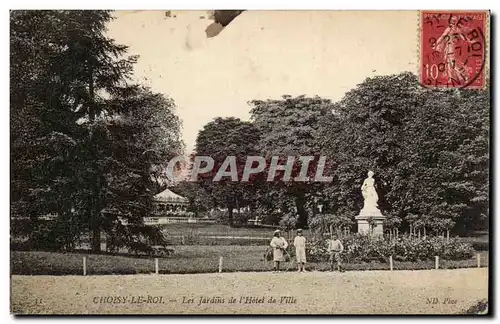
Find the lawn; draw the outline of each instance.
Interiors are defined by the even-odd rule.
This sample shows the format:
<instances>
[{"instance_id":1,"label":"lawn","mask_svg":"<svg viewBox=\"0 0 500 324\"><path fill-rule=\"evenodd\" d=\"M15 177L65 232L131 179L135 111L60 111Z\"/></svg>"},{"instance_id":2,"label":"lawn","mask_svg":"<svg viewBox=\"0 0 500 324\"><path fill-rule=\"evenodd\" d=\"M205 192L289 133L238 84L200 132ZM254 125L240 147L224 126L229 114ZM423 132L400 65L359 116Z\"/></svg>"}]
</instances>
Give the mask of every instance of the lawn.
<instances>
[{"instance_id":1,"label":"lawn","mask_svg":"<svg viewBox=\"0 0 500 324\"><path fill-rule=\"evenodd\" d=\"M270 228L250 227L231 227L227 225L219 224L199 224L195 223L191 224L179 223L181 224L173 224L163 225L163 229L167 234L178 235L187 235L193 232L201 235L210 236L228 236L251 237L266 237L272 238L274 229Z\"/></svg>"},{"instance_id":2,"label":"lawn","mask_svg":"<svg viewBox=\"0 0 500 324\"><path fill-rule=\"evenodd\" d=\"M273 236L274 228L256 227L232 227L222 224L179 223L177 224L171 224L161 225L162 230L166 237L169 245L216 245L227 246L248 245L255 246L257 245L264 246L268 245ZM77 247L81 249L90 249L88 237L83 236L81 243ZM105 250L105 246L106 238L104 232L101 238L102 242L102 249ZM292 236L288 237L287 231L284 237L289 240L293 240ZM304 234L308 234L307 230Z\"/></svg>"},{"instance_id":3,"label":"lawn","mask_svg":"<svg viewBox=\"0 0 500 324\"><path fill-rule=\"evenodd\" d=\"M144 257L117 256L102 254L62 253L35 251L12 251L11 256L11 273L29 275L65 275L72 274L77 275L82 274L83 256L87 256L87 274L124 274L153 273L155 268L153 258ZM250 271L269 271L273 264L264 260L263 255L267 247L263 246L174 246L175 254L169 257L159 259L159 265L160 273L208 273L218 271L219 257L223 257L223 272ZM434 260L418 262L394 262L394 270L401 270L434 269ZM445 260L440 260L440 268L446 269L478 267L475 257L468 260L453 261ZM389 270L389 264L378 262L367 263L345 264L346 270ZM325 263L308 263L307 268L311 271L323 271L328 269L329 265ZM481 267L488 267L488 252L481 252ZM296 263L284 264L292 270Z\"/></svg>"},{"instance_id":4,"label":"lawn","mask_svg":"<svg viewBox=\"0 0 500 324\"><path fill-rule=\"evenodd\" d=\"M273 236L274 228L256 227L231 227L227 225L219 224L190 224L183 223L179 224L162 225L163 231L166 235L168 242L172 245L219 245L223 246L230 245L268 245ZM293 240L293 236L292 232L284 232L284 236L288 241ZM310 234L306 230L305 235Z\"/></svg>"}]
</instances>

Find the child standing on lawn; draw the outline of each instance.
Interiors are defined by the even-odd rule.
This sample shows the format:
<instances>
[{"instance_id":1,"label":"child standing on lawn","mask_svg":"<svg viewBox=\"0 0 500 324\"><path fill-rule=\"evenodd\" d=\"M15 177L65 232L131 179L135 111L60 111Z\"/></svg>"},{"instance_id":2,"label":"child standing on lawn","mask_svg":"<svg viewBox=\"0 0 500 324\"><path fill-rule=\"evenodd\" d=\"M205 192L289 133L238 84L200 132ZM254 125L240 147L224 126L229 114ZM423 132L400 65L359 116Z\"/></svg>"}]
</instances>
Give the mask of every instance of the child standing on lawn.
<instances>
[{"instance_id":1,"label":"child standing on lawn","mask_svg":"<svg viewBox=\"0 0 500 324\"><path fill-rule=\"evenodd\" d=\"M285 250L288 246L288 244L284 237L281 237L281 233L278 229L274 232L274 236L270 243L270 245L273 249L273 253L274 269L275 272L279 272L280 261L281 262L285 261L284 252Z\"/></svg>"},{"instance_id":2,"label":"child standing on lawn","mask_svg":"<svg viewBox=\"0 0 500 324\"><path fill-rule=\"evenodd\" d=\"M334 263L337 263L337 270L340 272L344 272L341 261L341 253L343 252L344 248L342 242L338 239L337 234L333 233L331 233L331 238L328 242L328 246L327 250L329 254L330 268L331 271L334 271Z\"/></svg>"},{"instance_id":3,"label":"child standing on lawn","mask_svg":"<svg viewBox=\"0 0 500 324\"><path fill-rule=\"evenodd\" d=\"M294 245L296 252L296 256L298 268L297 272L305 272L306 254L306 240L302 233L302 229L298 229L297 231L297 235L294 240Z\"/></svg>"}]
</instances>

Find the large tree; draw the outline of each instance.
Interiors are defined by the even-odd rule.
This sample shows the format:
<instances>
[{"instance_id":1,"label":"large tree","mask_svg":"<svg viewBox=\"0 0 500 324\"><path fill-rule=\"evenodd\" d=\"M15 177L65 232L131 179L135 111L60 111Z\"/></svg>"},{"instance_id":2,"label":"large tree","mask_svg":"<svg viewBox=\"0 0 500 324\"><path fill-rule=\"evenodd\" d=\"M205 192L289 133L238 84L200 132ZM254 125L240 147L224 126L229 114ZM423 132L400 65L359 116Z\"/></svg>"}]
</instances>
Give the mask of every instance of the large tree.
<instances>
[{"instance_id":1,"label":"large tree","mask_svg":"<svg viewBox=\"0 0 500 324\"><path fill-rule=\"evenodd\" d=\"M324 118L332 108L330 100L317 97L309 97L303 96L293 97L285 94L280 100L256 100L249 102L252 106L251 113L252 119L262 135L258 148L260 153L265 157L279 156L285 162L288 157L293 157L298 161L299 156L310 156L319 157L319 147L316 139L318 135L320 120ZM281 206L277 205L282 213L292 220L290 226L295 226L303 228L307 227L309 215L315 211L318 197L314 197L323 184L313 181L298 182L293 181L277 181L269 184L260 190L261 202L272 200L276 206L276 201L282 201ZM300 163L294 163L294 170L300 167ZM272 197L280 197L278 200ZM315 168L311 166L310 171Z\"/></svg>"},{"instance_id":2,"label":"large tree","mask_svg":"<svg viewBox=\"0 0 500 324\"><path fill-rule=\"evenodd\" d=\"M131 86L114 94L108 103L118 112L111 118L105 118L100 122L104 135L103 146L103 167L105 184L102 191L102 207L99 212L102 219L101 230L105 231L110 237L119 237L122 245L147 248L146 242L140 240L146 236L161 243L161 237L158 229L150 226L144 226L143 218L151 214L153 208L152 198L157 192L157 177L161 177L161 171L166 169L168 162L174 157L182 154L183 145L179 138L180 128L180 119L174 114L175 105L173 101L144 87Z\"/></svg>"},{"instance_id":3,"label":"large tree","mask_svg":"<svg viewBox=\"0 0 500 324\"><path fill-rule=\"evenodd\" d=\"M362 208L361 184L368 170L374 170L380 199L379 204L385 215L406 221L402 225L439 232L451 228L458 222L469 227L473 223L482 222L487 214L488 178L488 118L489 110L488 91L478 90L440 90L426 89L419 84L416 76L410 73L382 76L368 79L346 94L336 106L335 111L323 122L321 139L323 151L336 160L335 181L327 190L331 203L339 214L354 216Z\"/></svg>"},{"instance_id":4,"label":"large tree","mask_svg":"<svg viewBox=\"0 0 500 324\"><path fill-rule=\"evenodd\" d=\"M14 219L29 218L22 226L14 228L31 234L40 224L40 216L47 214L57 215L55 226L56 234L49 236L59 240L58 244L70 248L83 231L90 231L93 251L100 250L101 232L109 227L111 214L102 212L115 207L109 196L110 191L116 189L116 179L109 175L120 173L124 183L134 184L127 199L140 203L147 196L148 172L151 166L179 149L179 120L174 114L174 103L159 94L153 94L149 90L130 85L129 79L136 57L125 55L128 49L105 36L106 25L112 18L110 11L13 11L11 15L11 144L12 213ZM135 185L133 169L140 169L141 184ZM152 150L160 153L155 155L139 153Z\"/></svg>"},{"instance_id":5,"label":"large tree","mask_svg":"<svg viewBox=\"0 0 500 324\"><path fill-rule=\"evenodd\" d=\"M195 150L197 156L204 156L211 157L214 161L214 167L212 171L199 175L197 182L204 191L214 199L214 205L227 208L229 216L229 224L233 226L233 210L251 205L255 198L254 191L255 187L253 182L240 182L242 173L248 156L253 156L257 155L257 145L259 138L259 133L252 123L248 122L232 117L226 118L216 118L211 122L207 123L202 130L200 130L197 137ZM217 181L212 181L228 156L235 156L238 177L237 181L225 177Z\"/></svg>"}]
</instances>

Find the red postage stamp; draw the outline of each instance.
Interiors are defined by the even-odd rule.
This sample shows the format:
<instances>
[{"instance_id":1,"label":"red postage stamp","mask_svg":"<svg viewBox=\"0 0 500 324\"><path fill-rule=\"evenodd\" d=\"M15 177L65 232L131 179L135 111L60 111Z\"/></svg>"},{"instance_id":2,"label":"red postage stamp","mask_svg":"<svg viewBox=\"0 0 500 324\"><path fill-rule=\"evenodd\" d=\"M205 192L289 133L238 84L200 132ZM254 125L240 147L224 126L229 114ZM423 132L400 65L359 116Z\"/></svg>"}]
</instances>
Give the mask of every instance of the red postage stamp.
<instances>
[{"instance_id":1,"label":"red postage stamp","mask_svg":"<svg viewBox=\"0 0 500 324\"><path fill-rule=\"evenodd\" d=\"M487 50L487 30L489 14L487 11L472 11L468 12L452 11L421 11L420 38L420 81L423 86L434 88L483 88L485 84L485 69Z\"/></svg>"}]
</instances>

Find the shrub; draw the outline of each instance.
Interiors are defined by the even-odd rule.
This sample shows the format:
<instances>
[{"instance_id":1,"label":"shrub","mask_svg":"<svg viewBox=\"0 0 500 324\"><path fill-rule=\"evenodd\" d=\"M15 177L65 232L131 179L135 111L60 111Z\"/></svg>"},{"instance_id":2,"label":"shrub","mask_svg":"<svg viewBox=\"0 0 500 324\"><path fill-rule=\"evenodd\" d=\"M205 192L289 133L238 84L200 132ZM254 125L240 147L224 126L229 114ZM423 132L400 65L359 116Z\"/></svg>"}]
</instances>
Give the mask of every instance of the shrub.
<instances>
[{"instance_id":1,"label":"shrub","mask_svg":"<svg viewBox=\"0 0 500 324\"><path fill-rule=\"evenodd\" d=\"M287 230L292 229L296 227L297 219L298 219L296 215L292 214L285 214L282 218L279 223L279 228L283 230Z\"/></svg>"},{"instance_id":2,"label":"shrub","mask_svg":"<svg viewBox=\"0 0 500 324\"><path fill-rule=\"evenodd\" d=\"M38 250L53 251L58 251L63 250L64 246L64 232L63 232L59 222L49 223L44 222L40 224L32 231L31 236L30 244L33 248Z\"/></svg>"},{"instance_id":3,"label":"shrub","mask_svg":"<svg viewBox=\"0 0 500 324\"><path fill-rule=\"evenodd\" d=\"M471 257L475 251L471 244L458 242L456 239L453 239L443 245L442 253L441 255L444 259L455 260L461 260L466 259Z\"/></svg>"},{"instance_id":4,"label":"shrub","mask_svg":"<svg viewBox=\"0 0 500 324\"><path fill-rule=\"evenodd\" d=\"M244 211L242 212L237 212L233 213L233 220L234 224L232 225L246 225L249 219L253 219L255 216L253 213Z\"/></svg>"},{"instance_id":5,"label":"shrub","mask_svg":"<svg viewBox=\"0 0 500 324\"><path fill-rule=\"evenodd\" d=\"M388 262L388 258L392 255L395 261L419 261L432 260L437 255L446 260L463 260L468 259L473 255L474 251L471 244L459 242L457 239L452 239L448 242L440 237L428 237L424 239L417 239L406 236L399 237L397 240L390 241L378 236L372 237L367 235L357 234L342 239L344 247L344 252L343 256L346 262L350 263L357 262L369 262L373 261ZM313 239L308 242L307 252L312 262L320 262L328 260L327 245L326 240L319 240Z\"/></svg>"},{"instance_id":6,"label":"shrub","mask_svg":"<svg viewBox=\"0 0 500 324\"><path fill-rule=\"evenodd\" d=\"M328 257L326 240L310 239L306 244L306 251L307 259L311 262L323 262L328 261Z\"/></svg>"},{"instance_id":7,"label":"shrub","mask_svg":"<svg viewBox=\"0 0 500 324\"><path fill-rule=\"evenodd\" d=\"M220 223L227 223L229 216L227 211L215 209L216 210L212 210L209 214L209 216L211 219L215 219Z\"/></svg>"},{"instance_id":8,"label":"shrub","mask_svg":"<svg viewBox=\"0 0 500 324\"><path fill-rule=\"evenodd\" d=\"M335 233L335 230L338 234L346 228L350 228L353 222L350 217L345 216L341 216L330 214L319 214L308 218L308 226L312 233L316 235L323 233L329 233L332 229Z\"/></svg>"}]
</instances>

